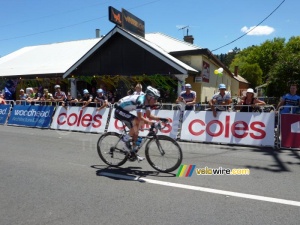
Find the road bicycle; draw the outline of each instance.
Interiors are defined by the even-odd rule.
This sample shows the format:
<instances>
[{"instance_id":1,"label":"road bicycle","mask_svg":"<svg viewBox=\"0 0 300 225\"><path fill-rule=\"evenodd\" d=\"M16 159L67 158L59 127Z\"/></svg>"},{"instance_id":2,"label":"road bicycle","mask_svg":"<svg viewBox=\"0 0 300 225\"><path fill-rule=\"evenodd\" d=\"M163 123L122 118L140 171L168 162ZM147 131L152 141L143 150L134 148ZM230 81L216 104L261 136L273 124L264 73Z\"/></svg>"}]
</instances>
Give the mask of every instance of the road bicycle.
<instances>
[{"instance_id":1,"label":"road bicycle","mask_svg":"<svg viewBox=\"0 0 300 225\"><path fill-rule=\"evenodd\" d=\"M147 136L141 137L142 141L139 147L140 150L145 144L145 156L147 160L151 167L158 171L167 173L176 170L181 164L183 156L181 148L177 142L177 141L170 137L165 135L157 135L158 130L163 130L167 126L168 122L160 122L161 128L157 130L153 125L149 128L143 130L149 130ZM122 134L114 132L108 132L101 135L97 143L97 149L99 156L103 162L110 166L117 167L121 166L126 163L127 160L134 161L136 157L135 155L133 156L134 153L123 150L123 143L122 139L124 135L128 134L129 130L123 122L123 127L124 129Z\"/></svg>"}]
</instances>

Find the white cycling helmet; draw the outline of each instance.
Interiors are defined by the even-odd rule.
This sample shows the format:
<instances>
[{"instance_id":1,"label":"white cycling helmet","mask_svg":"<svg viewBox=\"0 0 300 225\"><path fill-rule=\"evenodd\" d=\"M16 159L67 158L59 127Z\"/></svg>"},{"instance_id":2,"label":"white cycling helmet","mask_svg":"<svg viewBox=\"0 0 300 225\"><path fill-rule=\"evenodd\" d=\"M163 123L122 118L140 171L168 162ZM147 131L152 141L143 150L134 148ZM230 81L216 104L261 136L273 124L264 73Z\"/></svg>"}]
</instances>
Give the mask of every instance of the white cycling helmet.
<instances>
[{"instance_id":1,"label":"white cycling helmet","mask_svg":"<svg viewBox=\"0 0 300 225\"><path fill-rule=\"evenodd\" d=\"M153 97L157 99L160 97L160 92L156 89L150 86L148 86L145 92L145 94Z\"/></svg>"},{"instance_id":2,"label":"white cycling helmet","mask_svg":"<svg viewBox=\"0 0 300 225\"><path fill-rule=\"evenodd\" d=\"M60 88L60 85L56 85L55 84L54 89Z\"/></svg>"},{"instance_id":3,"label":"white cycling helmet","mask_svg":"<svg viewBox=\"0 0 300 225\"><path fill-rule=\"evenodd\" d=\"M84 89L83 92L83 94L89 94L89 91L86 89Z\"/></svg>"},{"instance_id":4,"label":"white cycling helmet","mask_svg":"<svg viewBox=\"0 0 300 225\"><path fill-rule=\"evenodd\" d=\"M103 93L103 89L99 89L98 88L97 93Z\"/></svg>"}]
</instances>

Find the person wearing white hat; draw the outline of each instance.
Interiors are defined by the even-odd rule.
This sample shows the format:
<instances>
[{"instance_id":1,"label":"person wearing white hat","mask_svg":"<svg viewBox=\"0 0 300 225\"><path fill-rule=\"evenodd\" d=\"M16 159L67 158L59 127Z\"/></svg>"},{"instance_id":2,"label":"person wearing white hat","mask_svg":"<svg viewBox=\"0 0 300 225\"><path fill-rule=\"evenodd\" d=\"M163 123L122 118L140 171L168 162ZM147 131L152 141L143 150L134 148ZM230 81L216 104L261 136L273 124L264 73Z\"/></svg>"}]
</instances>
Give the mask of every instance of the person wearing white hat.
<instances>
[{"instance_id":1,"label":"person wearing white hat","mask_svg":"<svg viewBox=\"0 0 300 225\"><path fill-rule=\"evenodd\" d=\"M253 109L258 108L256 107L261 106L266 104L265 102L260 100L254 96L254 90L252 88L248 88L246 94L247 95L243 97L238 104L238 105L242 105L242 109L241 107L240 112L253 112Z\"/></svg>"},{"instance_id":2,"label":"person wearing white hat","mask_svg":"<svg viewBox=\"0 0 300 225\"><path fill-rule=\"evenodd\" d=\"M19 101L16 102L16 104L26 105L26 101L28 97L28 96L24 91L24 89L20 89L19 93L20 91L19 97Z\"/></svg>"},{"instance_id":3,"label":"person wearing white hat","mask_svg":"<svg viewBox=\"0 0 300 225\"><path fill-rule=\"evenodd\" d=\"M185 106L185 110L193 110L193 107L196 102L196 92L191 90L192 88L191 84L187 84L189 83L185 84L185 91L181 92L177 99L176 98L176 103L179 104L184 104Z\"/></svg>"},{"instance_id":4,"label":"person wearing white hat","mask_svg":"<svg viewBox=\"0 0 300 225\"><path fill-rule=\"evenodd\" d=\"M209 107L210 105L212 112L213 110L213 116L216 117L217 115L217 111L226 111L228 107L228 106L232 101L231 97L231 93L228 91L226 91L226 85L224 84L220 84L219 87L219 92L213 95L212 99L209 102Z\"/></svg>"},{"instance_id":5,"label":"person wearing white hat","mask_svg":"<svg viewBox=\"0 0 300 225\"><path fill-rule=\"evenodd\" d=\"M55 85L54 88L55 88L55 92L53 97L54 97L55 102L62 102L60 103L64 102L67 97L65 93L66 92L61 91L61 89L60 85Z\"/></svg>"}]
</instances>

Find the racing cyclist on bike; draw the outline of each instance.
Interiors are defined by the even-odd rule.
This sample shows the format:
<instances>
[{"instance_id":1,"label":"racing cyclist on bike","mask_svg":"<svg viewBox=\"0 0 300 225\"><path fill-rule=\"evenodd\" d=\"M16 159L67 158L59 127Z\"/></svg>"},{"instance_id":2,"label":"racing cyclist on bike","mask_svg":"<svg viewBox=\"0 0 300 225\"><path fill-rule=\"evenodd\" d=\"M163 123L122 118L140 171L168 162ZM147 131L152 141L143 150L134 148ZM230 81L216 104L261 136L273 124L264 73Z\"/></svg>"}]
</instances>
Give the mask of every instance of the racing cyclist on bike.
<instances>
[{"instance_id":1,"label":"racing cyclist on bike","mask_svg":"<svg viewBox=\"0 0 300 225\"><path fill-rule=\"evenodd\" d=\"M160 123L151 121L152 120L160 120L167 123L168 119L160 118L151 114L151 106L154 106L157 102L157 100L160 96L160 92L156 89L150 86L149 85L143 95L133 95L127 96L119 100L119 101L116 105L115 118L123 122L130 130L128 135L124 135L123 138L124 145L123 150L135 155L139 162L146 158L140 156L136 154L138 147L136 147L136 141L138 137L139 130L144 124L153 125L157 129L159 129ZM130 111L134 111L135 109L138 115L136 116L130 113ZM143 117L143 114L146 109L146 118ZM132 147L130 144L130 135L132 138Z\"/></svg>"}]
</instances>

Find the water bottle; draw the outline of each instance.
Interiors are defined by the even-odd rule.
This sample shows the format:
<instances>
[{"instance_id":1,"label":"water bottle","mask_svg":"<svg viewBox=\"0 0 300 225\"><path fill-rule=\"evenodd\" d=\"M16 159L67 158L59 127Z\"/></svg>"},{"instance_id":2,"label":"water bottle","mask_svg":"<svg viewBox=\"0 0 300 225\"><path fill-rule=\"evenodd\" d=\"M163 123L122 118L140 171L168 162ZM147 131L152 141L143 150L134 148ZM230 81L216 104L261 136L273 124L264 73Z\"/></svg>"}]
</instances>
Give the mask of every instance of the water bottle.
<instances>
[{"instance_id":1,"label":"water bottle","mask_svg":"<svg viewBox=\"0 0 300 225\"><path fill-rule=\"evenodd\" d=\"M130 138L130 135L126 134L122 137L123 142L128 142Z\"/></svg>"},{"instance_id":2,"label":"water bottle","mask_svg":"<svg viewBox=\"0 0 300 225\"><path fill-rule=\"evenodd\" d=\"M136 146L139 148L143 139L142 137L138 137L137 141L136 142Z\"/></svg>"}]
</instances>

